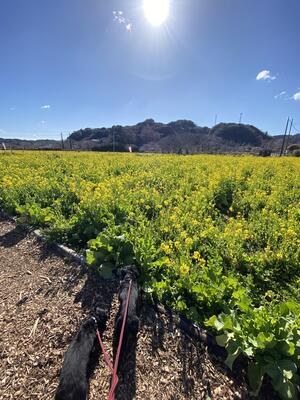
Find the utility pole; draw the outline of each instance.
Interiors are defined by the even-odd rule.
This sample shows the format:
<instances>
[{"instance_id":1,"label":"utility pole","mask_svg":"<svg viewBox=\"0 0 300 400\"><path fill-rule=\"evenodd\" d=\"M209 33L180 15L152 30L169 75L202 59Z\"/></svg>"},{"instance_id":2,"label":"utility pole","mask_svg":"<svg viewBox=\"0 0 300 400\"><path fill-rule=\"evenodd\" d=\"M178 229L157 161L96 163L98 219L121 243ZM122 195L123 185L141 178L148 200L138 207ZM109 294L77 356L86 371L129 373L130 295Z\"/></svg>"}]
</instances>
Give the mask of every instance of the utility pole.
<instances>
[{"instance_id":1,"label":"utility pole","mask_svg":"<svg viewBox=\"0 0 300 400\"><path fill-rule=\"evenodd\" d=\"M285 148L285 153L287 152L287 148L289 144L291 132L293 125L293 120L294 122L293 117L290 123L289 133L288 134L286 143Z\"/></svg>"},{"instance_id":2,"label":"utility pole","mask_svg":"<svg viewBox=\"0 0 300 400\"><path fill-rule=\"evenodd\" d=\"M218 116L216 113L215 118L214 124L216 127L217 123Z\"/></svg>"},{"instance_id":3,"label":"utility pole","mask_svg":"<svg viewBox=\"0 0 300 400\"><path fill-rule=\"evenodd\" d=\"M280 157L282 156L284 148L285 141L289 125L290 119L290 117L288 117L287 124L286 123L285 133L284 135L282 144L280 153Z\"/></svg>"},{"instance_id":4,"label":"utility pole","mask_svg":"<svg viewBox=\"0 0 300 400\"><path fill-rule=\"evenodd\" d=\"M242 122L243 113L240 113L239 124L243 123Z\"/></svg>"},{"instance_id":5,"label":"utility pole","mask_svg":"<svg viewBox=\"0 0 300 400\"><path fill-rule=\"evenodd\" d=\"M61 140L62 146L62 150L64 150L64 144L63 135L61 132Z\"/></svg>"}]
</instances>

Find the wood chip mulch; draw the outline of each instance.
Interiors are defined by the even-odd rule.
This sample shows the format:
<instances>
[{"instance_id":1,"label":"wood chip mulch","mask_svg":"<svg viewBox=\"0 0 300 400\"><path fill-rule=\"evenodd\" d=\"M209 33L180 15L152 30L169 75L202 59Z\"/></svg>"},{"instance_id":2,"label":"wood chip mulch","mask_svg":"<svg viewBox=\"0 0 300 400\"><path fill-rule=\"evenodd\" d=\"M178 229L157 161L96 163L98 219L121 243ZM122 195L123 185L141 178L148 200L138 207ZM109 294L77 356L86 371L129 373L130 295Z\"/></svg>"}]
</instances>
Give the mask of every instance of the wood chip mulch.
<instances>
[{"instance_id":1,"label":"wood chip mulch","mask_svg":"<svg viewBox=\"0 0 300 400\"><path fill-rule=\"evenodd\" d=\"M8 220L0 219L0 399L53 399L57 385L64 354L69 344L85 317L92 314L95 307L100 306L108 311L109 318L104 336L105 344L112 358L113 324L118 307L117 292L118 281L103 281L83 267L64 259L32 235ZM120 381L116 398L121 400L140 399L178 400L185 399L248 399L247 388L241 375L235 376L225 367L223 362L210 354L204 346L194 341L179 330L171 314L156 310L148 305L144 305L141 312L141 324L136 343L132 344L131 352L123 359L120 371ZM100 354L91 376L89 399L106 399L109 390L110 374Z\"/></svg>"}]
</instances>

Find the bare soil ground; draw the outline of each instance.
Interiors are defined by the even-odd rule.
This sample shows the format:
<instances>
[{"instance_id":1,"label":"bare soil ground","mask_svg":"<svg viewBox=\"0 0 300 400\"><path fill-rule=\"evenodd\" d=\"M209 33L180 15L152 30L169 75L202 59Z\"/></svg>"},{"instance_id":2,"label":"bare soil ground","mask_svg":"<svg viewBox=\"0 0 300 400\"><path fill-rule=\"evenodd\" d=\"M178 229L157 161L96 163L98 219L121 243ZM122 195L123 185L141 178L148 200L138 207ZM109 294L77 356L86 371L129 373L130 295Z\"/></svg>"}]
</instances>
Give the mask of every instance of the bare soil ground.
<instances>
[{"instance_id":1,"label":"bare soil ground","mask_svg":"<svg viewBox=\"0 0 300 400\"><path fill-rule=\"evenodd\" d=\"M92 314L96 305L105 308L109 314L109 318L104 336L105 345L112 357L113 329L114 319L118 308L117 293L118 281L103 281L86 269L61 257L47 245L42 243L13 223L0 217L0 399L53 399L57 385L64 354L85 316ZM131 352L122 362L120 373L120 383L115 399L125 400L136 399L166 399L170 400L193 399L248 399L246 385L241 374L237 377L225 368L223 363L208 352L204 346L193 341L177 328L171 315L159 312L146 304L141 311L141 325L136 343L132 344ZM106 399L109 390L110 376L101 354L91 374L89 399Z\"/></svg>"}]
</instances>

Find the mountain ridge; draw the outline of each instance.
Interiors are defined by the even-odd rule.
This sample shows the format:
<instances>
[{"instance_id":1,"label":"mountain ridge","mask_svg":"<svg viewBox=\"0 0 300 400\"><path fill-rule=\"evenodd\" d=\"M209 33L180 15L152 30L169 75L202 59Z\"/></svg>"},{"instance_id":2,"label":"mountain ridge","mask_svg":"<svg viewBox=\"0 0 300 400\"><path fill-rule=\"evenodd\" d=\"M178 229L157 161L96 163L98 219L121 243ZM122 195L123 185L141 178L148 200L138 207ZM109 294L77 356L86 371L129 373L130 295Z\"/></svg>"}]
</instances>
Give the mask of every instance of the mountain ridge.
<instances>
[{"instance_id":1,"label":"mountain ridge","mask_svg":"<svg viewBox=\"0 0 300 400\"><path fill-rule=\"evenodd\" d=\"M198 126L193 121L187 120L179 120L166 123L155 122L152 118L131 126L125 126L115 125L110 128L91 128L81 129L72 133L68 138L76 142L93 141L92 149L97 151L108 151L114 148L119 151L127 151L130 146L134 151L147 152L172 153L185 153L220 152L243 151L250 151L254 149L263 149L269 147L274 150L280 145L275 143L272 137L252 125L229 123L221 123L211 128Z\"/></svg>"},{"instance_id":2,"label":"mountain ridge","mask_svg":"<svg viewBox=\"0 0 300 400\"><path fill-rule=\"evenodd\" d=\"M271 136L252 125L232 123L220 123L211 128L198 126L192 121L183 119L166 123L157 122L152 119L148 119L131 126L114 125L110 128L87 128L74 131L64 142L46 139L42 140L0 139L0 145L3 141L8 148L14 149L69 150L116 151L128 152L130 147L134 152L172 153L183 154L214 153L257 153L267 150L273 152L279 152L282 144L283 135ZM300 134L289 136L288 144L300 144Z\"/></svg>"}]
</instances>

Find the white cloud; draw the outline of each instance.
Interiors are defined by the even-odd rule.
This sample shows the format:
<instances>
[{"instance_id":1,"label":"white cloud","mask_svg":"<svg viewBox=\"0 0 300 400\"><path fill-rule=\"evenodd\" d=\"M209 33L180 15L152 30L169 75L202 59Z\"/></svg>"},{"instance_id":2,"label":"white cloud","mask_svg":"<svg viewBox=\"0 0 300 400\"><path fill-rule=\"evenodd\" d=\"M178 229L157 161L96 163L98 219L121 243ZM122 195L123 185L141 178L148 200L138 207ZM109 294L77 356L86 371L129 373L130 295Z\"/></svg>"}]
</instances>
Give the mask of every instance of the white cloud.
<instances>
[{"instance_id":1,"label":"white cloud","mask_svg":"<svg viewBox=\"0 0 300 400\"><path fill-rule=\"evenodd\" d=\"M114 21L121 23L119 24L126 23L126 19L123 16L123 11L113 11Z\"/></svg>"},{"instance_id":2,"label":"white cloud","mask_svg":"<svg viewBox=\"0 0 300 400\"><path fill-rule=\"evenodd\" d=\"M132 29L132 23L128 20L130 19L125 18L124 15L123 11L113 11L113 21L114 21L120 24L124 24L127 31L130 32Z\"/></svg>"},{"instance_id":3,"label":"white cloud","mask_svg":"<svg viewBox=\"0 0 300 400\"><path fill-rule=\"evenodd\" d=\"M45 110L49 109L52 107L49 105L45 105L40 107L42 108L40 109Z\"/></svg>"},{"instance_id":4,"label":"white cloud","mask_svg":"<svg viewBox=\"0 0 300 400\"><path fill-rule=\"evenodd\" d=\"M282 92L274 96L275 99L281 98L282 97L288 93L286 91L282 91Z\"/></svg>"},{"instance_id":5,"label":"white cloud","mask_svg":"<svg viewBox=\"0 0 300 400\"><path fill-rule=\"evenodd\" d=\"M259 72L256 78L256 80L266 80L271 81L276 79L276 76L272 76L270 71L268 70L264 70L260 72Z\"/></svg>"},{"instance_id":6,"label":"white cloud","mask_svg":"<svg viewBox=\"0 0 300 400\"><path fill-rule=\"evenodd\" d=\"M296 101L300 101L300 92L298 92L293 95L293 99Z\"/></svg>"},{"instance_id":7,"label":"white cloud","mask_svg":"<svg viewBox=\"0 0 300 400\"><path fill-rule=\"evenodd\" d=\"M46 122L47 121L43 120L42 119L41 124L45 125L43 124L46 124Z\"/></svg>"}]
</instances>

